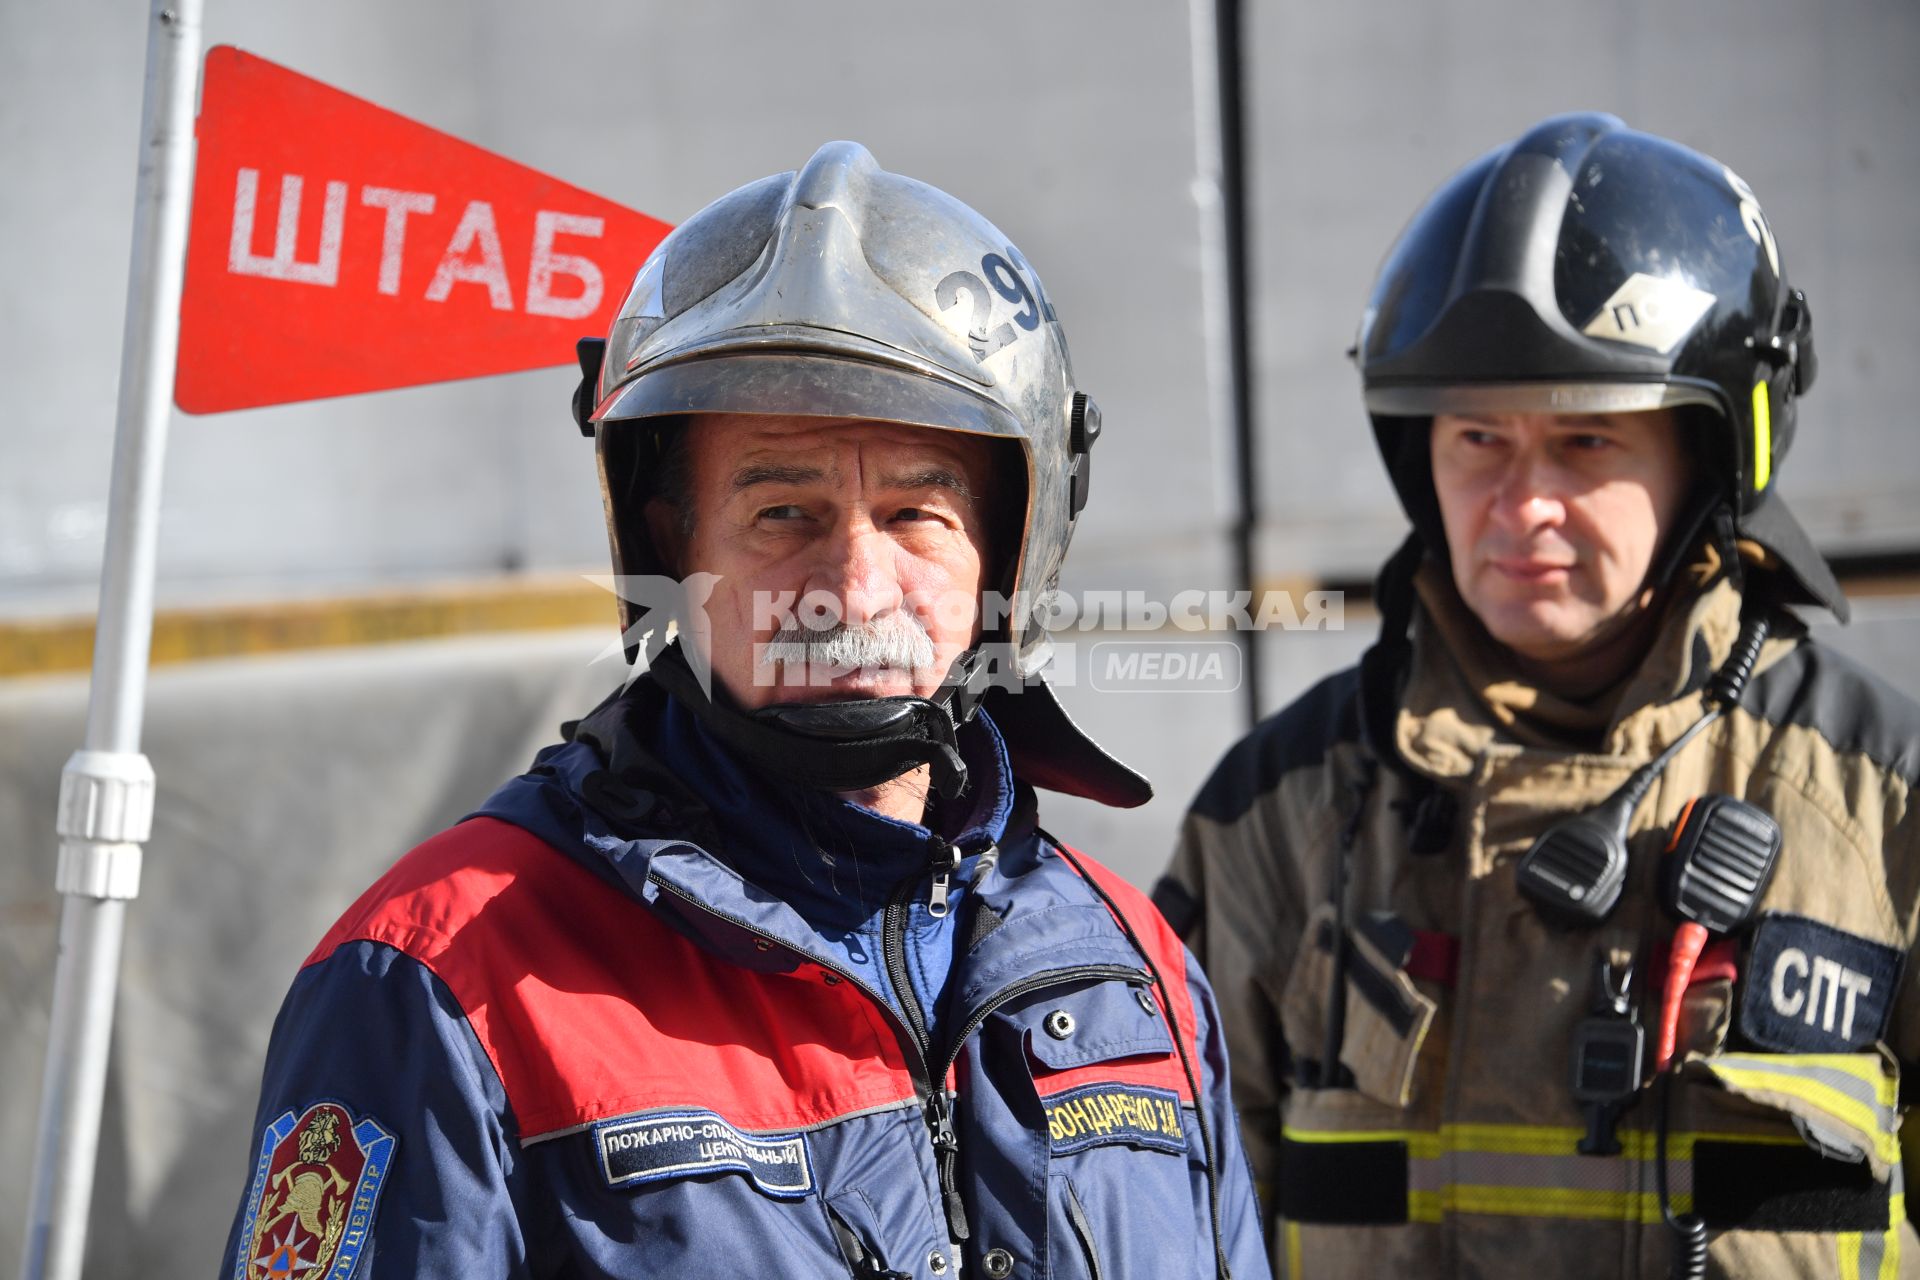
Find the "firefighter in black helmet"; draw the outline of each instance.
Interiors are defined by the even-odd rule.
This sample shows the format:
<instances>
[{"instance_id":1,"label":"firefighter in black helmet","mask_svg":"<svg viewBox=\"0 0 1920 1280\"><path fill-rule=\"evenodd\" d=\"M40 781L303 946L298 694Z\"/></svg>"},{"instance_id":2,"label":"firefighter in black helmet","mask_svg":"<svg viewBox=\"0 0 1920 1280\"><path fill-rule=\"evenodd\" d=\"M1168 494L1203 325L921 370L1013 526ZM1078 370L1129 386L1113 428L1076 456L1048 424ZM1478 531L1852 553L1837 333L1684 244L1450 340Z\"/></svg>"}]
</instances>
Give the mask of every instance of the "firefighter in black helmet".
<instances>
[{"instance_id":1,"label":"firefighter in black helmet","mask_svg":"<svg viewBox=\"0 0 1920 1280\"><path fill-rule=\"evenodd\" d=\"M1236 1092L1282 1275L1893 1275L1920 1262L1904 1207L1900 1078L1920 1064L1920 1006L1906 977L1920 903L1920 824L1907 798L1920 773L1920 707L1810 638L1791 605L1847 615L1838 583L1775 489L1815 367L1809 306L1752 189L1722 163L1601 114L1552 118L1460 170L1417 213L1387 258L1362 318L1355 354L1376 439L1413 530L1379 579L1382 635L1358 666L1327 679L1232 750L1196 799L1157 901L1215 977L1231 1031Z\"/></svg>"}]
</instances>

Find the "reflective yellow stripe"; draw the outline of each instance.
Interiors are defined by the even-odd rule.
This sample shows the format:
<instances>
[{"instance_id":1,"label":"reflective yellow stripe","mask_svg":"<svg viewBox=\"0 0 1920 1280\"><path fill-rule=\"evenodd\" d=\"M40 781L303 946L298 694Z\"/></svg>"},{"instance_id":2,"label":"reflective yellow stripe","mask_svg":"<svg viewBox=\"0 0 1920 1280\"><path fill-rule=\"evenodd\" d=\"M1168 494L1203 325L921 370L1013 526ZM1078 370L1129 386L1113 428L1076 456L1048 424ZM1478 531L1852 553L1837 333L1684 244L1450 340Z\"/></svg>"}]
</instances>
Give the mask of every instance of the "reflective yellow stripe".
<instances>
[{"instance_id":1,"label":"reflective yellow stripe","mask_svg":"<svg viewBox=\"0 0 1920 1280\"><path fill-rule=\"evenodd\" d=\"M1896 1103L1898 1094L1897 1083L1876 1055L1865 1053L1845 1054L1729 1054L1705 1061L1707 1068L1717 1074L1722 1066L1743 1070L1756 1070L1803 1077L1815 1072L1826 1071L1847 1075L1858 1080L1884 1105L1891 1106Z\"/></svg>"},{"instance_id":2,"label":"reflective yellow stripe","mask_svg":"<svg viewBox=\"0 0 1920 1280\"><path fill-rule=\"evenodd\" d=\"M1754 450L1753 472L1754 476L1753 488L1757 492L1765 489L1769 481L1771 460L1770 406L1767 380L1755 382L1752 393L1752 407Z\"/></svg>"},{"instance_id":3,"label":"reflective yellow stripe","mask_svg":"<svg viewBox=\"0 0 1920 1280\"><path fill-rule=\"evenodd\" d=\"M1492 1215L1616 1220L1627 1219L1649 1224L1662 1220L1657 1193L1586 1191L1562 1188L1531 1188L1454 1185L1444 1193L1446 1212ZM1671 1198L1676 1213L1691 1212L1691 1195L1676 1195Z\"/></svg>"},{"instance_id":4,"label":"reflective yellow stripe","mask_svg":"<svg viewBox=\"0 0 1920 1280\"><path fill-rule=\"evenodd\" d=\"M1883 1233L1841 1233L1836 1238L1839 1280L1898 1280L1899 1233L1896 1225ZM1871 1268L1872 1275L1862 1274L1863 1263ZM1871 1250L1867 1247L1870 1239L1876 1247ZM1905 1217L1903 1208L1899 1217Z\"/></svg>"},{"instance_id":5,"label":"reflective yellow stripe","mask_svg":"<svg viewBox=\"0 0 1920 1280\"><path fill-rule=\"evenodd\" d=\"M1800 1099L1871 1137L1877 1155L1889 1164L1897 1165L1901 1158L1897 1136L1886 1131L1882 1114L1828 1085L1803 1077L1783 1072L1729 1066L1723 1063L1712 1065L1713 1072L1729 1083L1747 1089L1768 1091ZM1884 1106L1890 1106L1885 1075L1872 1083ZM1860 1074L1849 1066L1844 1069L1854 1076Z\"/></svg>"},{"instance_id":6,"label":"reflective yellow stripe","mask_svg":"<svg viewBox=\"0 0 1920 1280\"><path fill-rule=\"evenodd\" d=\"M1585 1130L1569 1127L1469 1124L1443 1126L1440 1137L1443 1146L1449 1151L1493 1154L1572 1155Z\"/></svg>"},{"instance_id":7,"label":"reflective yellow stripe","mask_svg":"<svg viewBox=\"0 0 1920 1280\"><path fill-rule=\"evenodd\" d=\"M1483 1215L1618 1220L1630 1217L1646 1225L1661 1221L1657 1194L1583 1191L1563 1188L1529 1188L1453 1185L1442 1191L1410 1192L1408 1196L1409 1222L1439 1225L1447 1213L1470 1213ZM1669 1198L1675 1214L1692 1212L1692 1195L1678 1192Z\"/></svg>"},{"instance_id":8,"label":"reflective yellow stripe","mask_svg":"<svg viewBox=\"0 0 1920 1280\"><path fill-rule=\"evenodd\" d=\"M1446 1153L1469 1152L1487 1154L1574 1155L1585 1130L1573 1127L1462 1124L1443 1126L1439 1132L1404 1130L1308 1130L1286 1125L1282 1130L1287 1141L1302 1143L1404 1142L1413 1159L1435 1159ZM1701 1141L1737 1142L1764 1145L1802 1146L1804 1141L1794 1134L1776 1135L1725 1132L1690 1132L1670 1134L1668 1144L1670 1159L1691 1159L1694 1143ZM1654 1159L1657 1145L1655 1134L1637 1131L1618 1132L1624 1159Z\"/></svg>"},{"instance_id":9,"label":"reflective yellow stripe","mask_svg":"<svg viewBox=\"0 0 1920 1280\"><path fill-rule=\"evenodd\" d=\"M1716 1075L1723 1074L1726 1070L1760 1072L1792 1079L1817 1079L1821 1072L1844 1075L1858 1081L1882 1105L1892 1106L1897 1099L1897 1085L1874 1058L1860 1054L1817 1054L1773 1055L1739 1054L1708 1060L1705 1066Z\"/></svg>"},{"instance_id":10,"label":"reflective yellow stripe","mask_svg":"<svg viewBox=\"0 0 1920 1280\"><path fill-rule=\"evenodd\" d=\"M1860 1254L1862 1245L1862 1233L1841 1233L1837 1238L1838 1274L1841 1280L1860 1280L1859 1275Z\"/></svg>"},{"instance_id":11,"label":"reflective yellow stripe","mask_svg":"<svg viewBox=\"0 0 1920 1280\"><path fill-rule=\"evenodd\" d=\"M1443 1150L1443 1139L1440 1133L1405 1130L1303 1130L1283 1125L1283 1136L1288 1141L1300 1143L1327 1144L1380 1142L1398 1142L1407 1144L1411 1158L1428 1159L1439 1157Z\"/></svg>"},{"instance_id":12,"label":"reflective yellow stripe","mask_svg":"<svg viewBox=\"0 0 1920 1280\"><path fill-rule=\"evenodd\" d=\"M1286 1280L1300 1280L1304 1275L1301 1248L1301 1240L1299 1224L1290 1221L1285 1224L1286 1258Z\"/></svg>"},{"instance_id":13,"label":"reflective yellow stripe","mask_svg":"<svg viewBox=\"0 0 1920 1280\"><path fill-rule=\"evenodd\" d=\"M1410 1222L1437 1224L1449 1213L1582 1219L1631 1220L1649 1224L1662 1220L1656 1192L1598 1190L1558 1186L1445 1182L1437 1187L1409 1187L1406 1208ZM1409 1153L1410 1174L1415 1182L1422 1180L1411 1167L1414 1161L1438 1161L1452 1155L1575 1157L1584 1129L1555 1126L1464 1124L1444 1126L1438 1133L1406 1130L1314 1130L1283 1126L1286 1141L1309 1144L1405 1143ZM1673 1169L1691 1162L1695 1144L1702 1141L1789 1146L1803 1145L1799 1136L1714 1132L1670 1134L1668 1160ZM1628 1130L1619 1134L1623 1160L1652 1161L1657 1155L1654 1134ZM1676 1190L1670 1199L1674 1213L1692 1212L1692 1193Z\"/></svg>"},{"instance_id":14,"label":"reflective yellow stripe","mask_svg":"<svg viewBox=\"0 0 1920 1280\"><path fill-rule=\"evenodd\" d=\"M1283 1134L1287 1141L1307 1143L1328 1143L1386 1141L1408 1141L1417 1137L1432 1137L1437 1139L1438 1135L1404 1130L1303 1130L1290 1126L1283 1126Z\"/></svg>"},{"instance_id":15,"label":"reflective yellow stripe","mask_svg":"<svg viewBox=\"0 0 1920 1280\"><path fill-rule=\"evenodd\" d=\"M1443 1126L1439 1132L1398 1129L1368 1130L1316 1130L1285 1126L1283 1132L1287 1141L1307 1143L1405 1142L1414 1158L1434 1158L1446 1151L1475 1151L1493 1154L1572 1154L1585 1130L1575 1127L1463 1124ZM1623 1141L1638 1135L1622 1134Z\"/></svg>"},{"instance_id":16,"label":"reflective yellow stripe","mask_svg":"<svg viewBox=\"0 0 1920 1280\"><path fill-rule=\"evenodd\" d=\"M1455 1184L1440 1191L1408 1193L1409 1221L1437 1225L1447 1213L1468 1213L1484 1215L1616 1220L1629 1218L1647 1224L1662 1221L1657 1194L1577 1190L1566 1188L1529 1188ZM1675 1214L1692 1212L1692 1195L1678 1192L1669 1198Z\"/></svg>"},{"instance_id":17,"label":"reflective yellow stripe","mask_svg":"<svg viewBox=\"0 0 1920 1280\"><path fill-rule=\"evenodd\" d=\"M1411 1168L1413 1161L1437 1161L1452 1155L1574 1157L1584 1129L1554 1126L1465 1124L1443 1126L1439 1132L1404 1130L1317 1130L1283 1126L1283 1137L1290 1142L1312 1144L1405 1143L1413 1182L1406 1195L1409 1222L1438 1225L1449 1214L1601 1220L1659 1223L1662 1217L1657 1194L1651 1191L1598 1190L1564 1186L1437 1182L1446 1172L1468 1172L1466 1167ZM1865 1259L1872 1280L1898 1274L1898 1224L1905 1220L1904 1195L1896 1190L1890 1197L1890 1229L1882 1236L1864 1237L1859 1233L1838 1237L1840 1275L1857 1276ZM1842 1118L1871 1109L1818 1081L1754 1067L1721 1066L1715 1068L1733 1082L1801 1097ZM1683 1187L1685 1175L1676 1166L1689 1165L1698 1142L1797 1147L1804 1144L1797 1135L1721 1132L1688 1132L1669 1135L1668 1163ZM1809 1056L1795 1060L1810 1066L1837 1069L1873 1085L1876 1096L1891 1101L1893 1082L1854 1056ZM1656 1158L1656 1135L1637 1131L1619 1133L1623 1160L1651 1161ZM1286 1241L1288 1276L1298 1275L1300 1239L1297 1224L1288 1223ZM1676 1189L1670 1200L1674 1214L1692 1212L1692 1193ZM1643 1173L1639 1185L1648 1185L1651 1176Z\"/></svg>"},{"instance_id":18,"label":"reflective yellow stripe","mask_svg":"<svg viewBox=\"0 0 1920 1280\"><path fill-rule=\"evenodd\" d=\"M1410 1221L1429 1224L1437 1224L1442 1221L1445 1210L1442 1192L1424 1191L1409 1191L1408 1196L1408 1213Z\"/></svg>"}]
</instances>

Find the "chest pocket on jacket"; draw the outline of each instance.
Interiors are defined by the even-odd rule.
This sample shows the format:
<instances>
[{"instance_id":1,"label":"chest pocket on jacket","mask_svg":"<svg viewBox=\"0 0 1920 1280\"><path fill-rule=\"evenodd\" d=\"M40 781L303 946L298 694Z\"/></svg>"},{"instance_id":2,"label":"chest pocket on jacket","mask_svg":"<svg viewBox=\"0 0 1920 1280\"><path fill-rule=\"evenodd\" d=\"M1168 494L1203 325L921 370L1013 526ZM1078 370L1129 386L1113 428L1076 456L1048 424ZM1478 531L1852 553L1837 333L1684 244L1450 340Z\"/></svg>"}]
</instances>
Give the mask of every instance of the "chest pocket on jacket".
<instances>
[{"instance_id":1,"label":"chest pocket on jacket","mask_svg":"<svg viewBox=\"0 0 1920 1280\"><path fill-rule=\"evenodd\" d=\"M1694 1209L1715 1229L1884 1233L1896 1219L1892 1200L1900 1170L1898 1082L1892 1063L1877 1052L1841 1054L1728 1053L1698 1061L1687 1068L1686 1079L1708 1087L1689 1090L1690 1138L1682 1141L1691 1154Z\"/></svg>"},{"instance_id":2,"label":"chest pocket on jacket","mask_svg":"<svg viewBox=\"0 0 1920 1280\"><path fill-rule=\"evenodd\" d=\"M1045 1070L1055 1071L1135 1057L1165 1058L1175 1051L1153 990L1146 985L1108 979L1077 987L1055 988L1026 999L1010 1009L1009 1017L1027 1030L1029 1052Z\"/></svg>"},{"instance_id":3,"label":"chest pocket on jacket","mask_svg":"<svg viewBox=\"0 0 1920 1280\"><path fill-rule=\"evenodd\" d=\"M1042 992L1009 1012L1020 1029L1045 1131L1048 1170L1046 1272L1053 1279L1210 1272L1210 1246L1205 1246L1204 1176L1198 1141L1187 1117L1185 1073L1160 1005L1150 987L1120 980ZM1188 1240L1201 1250L1190 1264L1168 1260Z\"/></svg>"},{"instance_id":4,"label":"chest pocket on jacket","mask_svg":"<svg viewBox=\"0 0 1920 1280\"><path fill-rule=\"evenodd\" d=\"M1438 1007L1437 1002L1421 992L1403 969L1391 961L1362 933L1349 929L1344 983L1339 994L1343 1023L1339 1054L1341 1065L1357 1093L1393 1109L1406 1108L1412 1097L1416 1064ZM1327 1075L1318 1060L1325 1052L1337 925L1333 905L1324 903L1309 918L1280 1003L1283 1031L1301 1075ZM1311 1088L1320 1081L1304 1079L1298 1083Z\"/></svg>"},{"instance_id":5,"label":"chest pocket on jacket","mask_svg":"<svg viewBox=\"0 0 1920 1280\"><path fill-rule=\"evenodd\" d=\"M1186 1151L1180 1088L1184 1077L1167 1027L1149 986L1107 980L1076 989L1047 991L1011 1014L1023 1029L1031 1076L1046 1119L1049 1143L1056 1156L1100 1146L1119 1145L1173 1152Z\"/></svg>"}]
</instances>

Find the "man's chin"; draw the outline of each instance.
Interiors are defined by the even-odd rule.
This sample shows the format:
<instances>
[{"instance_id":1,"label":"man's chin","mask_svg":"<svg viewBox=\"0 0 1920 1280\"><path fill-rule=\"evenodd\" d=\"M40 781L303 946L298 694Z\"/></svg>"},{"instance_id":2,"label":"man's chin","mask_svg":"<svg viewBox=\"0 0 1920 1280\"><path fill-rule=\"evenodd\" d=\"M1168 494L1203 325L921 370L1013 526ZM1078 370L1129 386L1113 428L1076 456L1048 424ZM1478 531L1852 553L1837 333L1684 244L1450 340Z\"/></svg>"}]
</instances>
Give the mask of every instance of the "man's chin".
<instances>
[{"instance_id":1,"label":"man's chin","mask_svg":"<svg viewBox=\"0 0 1920 1280\"><path fill-rule=\"evenodd\" d=\"M1607 629L1587 617L1569 618L1558 608L1535 606L1494 611L1494 617L1480 619L1492 638L1521 657L1536 662L1562 662L1577 658L1605 642Z\"/></svg>"}]
</instances>

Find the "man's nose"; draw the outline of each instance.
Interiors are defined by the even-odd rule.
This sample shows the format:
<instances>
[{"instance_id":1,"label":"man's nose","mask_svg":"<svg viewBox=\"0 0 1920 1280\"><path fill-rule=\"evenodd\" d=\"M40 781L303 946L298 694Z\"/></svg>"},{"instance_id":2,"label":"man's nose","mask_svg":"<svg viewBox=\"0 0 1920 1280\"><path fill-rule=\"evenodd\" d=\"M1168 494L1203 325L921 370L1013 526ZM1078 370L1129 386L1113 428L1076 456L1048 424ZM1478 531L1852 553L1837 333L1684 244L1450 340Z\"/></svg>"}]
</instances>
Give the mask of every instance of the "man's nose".
<instances>
[{"instance_id":1,"label":"man's nose","mask_svg":"<svg viewBox=\"0 0 1920 1280\"><path fill-rule=\"evenodd\" d=\"M1516 454L1502 472L1492 503L1492 518L1503 530L1524 535L1544 527L1555 527L1564 521L1566 510L1562 486L1558 482L1552 462L1537 451L1527 450Z\"/></svg>"},{"instance_id":2,"label":"man's nose","mask_svg":"<svg viewBox=\"0 0 1920 1280\"><path fill-rule=\"evenodd\" d=\"M842 623L860 625L900 607L905 598L894 565L895 548L891 540L866 520L854 520L842 526L827 542L824 559L812 576L809 589L825 590L839 601Z\"/></svg>"}]
</instances>

